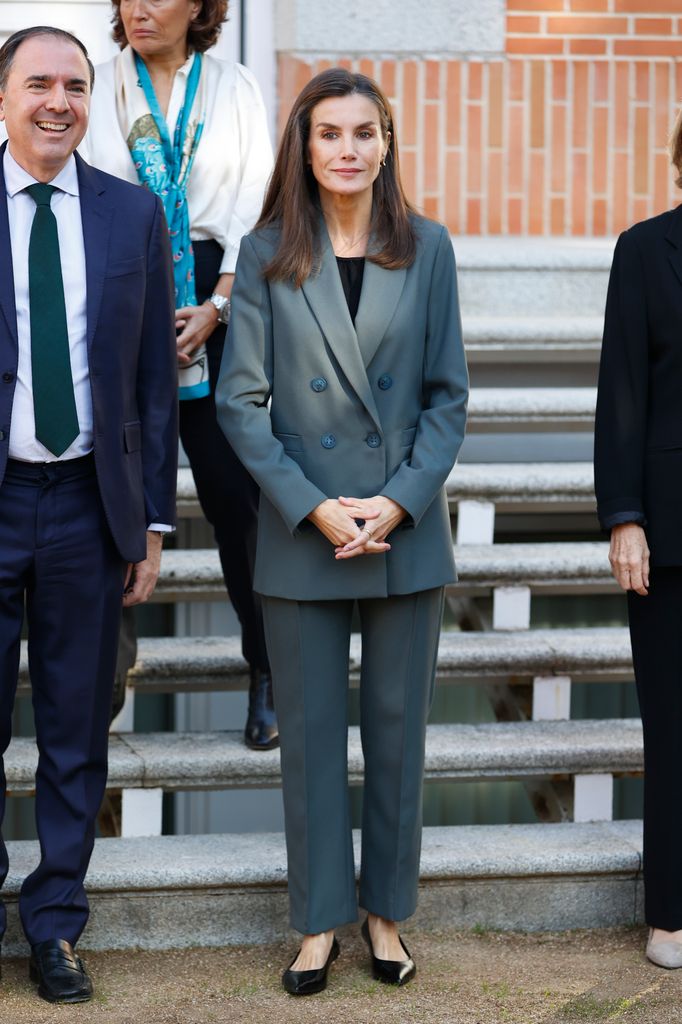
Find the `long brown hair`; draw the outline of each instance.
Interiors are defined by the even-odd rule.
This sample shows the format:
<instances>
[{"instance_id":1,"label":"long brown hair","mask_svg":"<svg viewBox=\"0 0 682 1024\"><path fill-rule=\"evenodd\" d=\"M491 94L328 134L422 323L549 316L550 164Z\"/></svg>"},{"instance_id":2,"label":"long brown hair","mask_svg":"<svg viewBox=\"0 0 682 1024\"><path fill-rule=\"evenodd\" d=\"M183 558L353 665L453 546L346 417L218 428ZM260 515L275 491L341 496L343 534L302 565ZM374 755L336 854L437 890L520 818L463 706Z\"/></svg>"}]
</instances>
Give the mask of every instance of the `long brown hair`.
<instances>
[{"instance_id":1,"label":"long brown hair","mask_svg":"<svg viewBox=\"0 0 682 1024\"><path fill-rule=\"evenodd\" d=\"M318 187L308 161L311 115L315 106L325 99L358 93L371 99L378 108L382 138L389 141L385 163L373 184L373 209L371 229L378 245L376 251L366 254L369 260L388 269L407 268L415 259L416 237L408 215L414 211L406 198L400 178L397 139L390 105L379 86L367 76L350 72L342 68L332 68L317 75L303 89L295 101L283 133L257 229L275 224L281 229L279 248L264 272L269 280L292 280L298 288L313 271L319 255L319 223L320 211Z\"/></svg>"}]
</instances>

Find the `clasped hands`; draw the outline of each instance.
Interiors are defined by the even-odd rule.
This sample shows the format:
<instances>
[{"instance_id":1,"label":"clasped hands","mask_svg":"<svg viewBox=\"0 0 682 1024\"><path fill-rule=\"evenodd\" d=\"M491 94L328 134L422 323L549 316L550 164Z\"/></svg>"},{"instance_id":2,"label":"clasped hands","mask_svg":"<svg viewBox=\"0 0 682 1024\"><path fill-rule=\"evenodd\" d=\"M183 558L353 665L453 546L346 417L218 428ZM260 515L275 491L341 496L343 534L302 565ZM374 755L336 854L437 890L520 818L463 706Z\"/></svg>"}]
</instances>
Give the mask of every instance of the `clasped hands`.
<instances>
[{"instance_id":1,"label":"clasped hands","mask_svg":"<svg viewBox=\"0 0 682 1024\"><path fill-rule=\"evenodd\" d=\"M406 516L405 510L396 502L382 495L378 495L364 499L341 496L337 499L328 499L319 504L307 517L334 546L336 560L344 560L362 555L386 553L392 547L385 539Z\"/></svg>"}]
</instances>

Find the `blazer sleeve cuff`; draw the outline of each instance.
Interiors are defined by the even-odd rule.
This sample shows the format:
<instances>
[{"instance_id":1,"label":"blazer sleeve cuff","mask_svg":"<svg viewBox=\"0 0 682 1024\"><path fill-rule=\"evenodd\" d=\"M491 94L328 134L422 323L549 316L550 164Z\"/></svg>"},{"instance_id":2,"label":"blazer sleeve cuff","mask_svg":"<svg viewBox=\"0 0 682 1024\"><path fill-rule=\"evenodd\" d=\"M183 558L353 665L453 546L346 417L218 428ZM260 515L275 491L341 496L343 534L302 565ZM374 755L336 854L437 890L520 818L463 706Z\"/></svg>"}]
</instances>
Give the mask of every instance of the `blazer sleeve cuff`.
<instances>
[{"instance_id":1,"label":"blazer sleeve cuff","mask_svg":"<svg viewBox=\"0 0 682 1024\"><path fill-rule=\"evenodd\" d=\"M292 500L284 503L279 500L275 503L271 495L270 499L282 516L291 534L295 535L306 521L307 517L318 505L327 500L327 496L309 481L304 480L303 486L296 486L297 493L291 496Z\"/></svg>"},{"instance_id":2,"label":"blazer sleeve cuff","mask_svg":"<svg viewBox=\"0 0 682 1024\"><path fill-rule=\"evenodd\" d=\"M601 528L607 531L614 526L629 522L639 523L641 525L646 525L646 518L641 500L637 497L632 495L608 500L598 500L597 513Z\"/></svg>"},{"instance_id":3,"label":"blazer sleeve cuff","mask_svg":"<svg viewBox=\"0 0 682 1024\"><path fill-rule=\"evenodd\" d=\"M643 526L646 526L646 519L642 512L626 510L601 517L600 524L604 530L609 530L616 526L631 523Z\"/></svg>"},{"instance_id":4,"label":"blazer sleeve cuff","mask_svg":"<svg viewBox=\"0 0 682 1024\"><path fill-rule=\"evenodd\" d=\"M401 522L400 527L405 528L414 528L419 522L430 503L422 504L416 501L414 497L414 489L405 484L398 478L400 474L397 474L389 480L381 491L381 495L394 501L406 511L406 518Z\"/></svg>"}]
</instances>

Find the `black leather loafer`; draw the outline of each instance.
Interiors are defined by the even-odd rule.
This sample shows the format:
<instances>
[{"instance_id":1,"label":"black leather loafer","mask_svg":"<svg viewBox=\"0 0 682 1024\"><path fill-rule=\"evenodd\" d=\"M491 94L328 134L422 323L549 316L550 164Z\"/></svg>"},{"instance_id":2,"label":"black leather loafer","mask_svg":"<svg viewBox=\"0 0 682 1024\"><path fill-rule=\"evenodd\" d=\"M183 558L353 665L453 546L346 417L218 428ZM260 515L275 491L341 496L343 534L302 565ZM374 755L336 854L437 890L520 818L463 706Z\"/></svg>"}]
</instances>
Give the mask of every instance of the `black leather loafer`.
<instances>
[{"instance_id":1,"label":"black leather loafer","mask_svg":"<svg viewBox=\"0 0 682 1024\"><path fill-rule=\"evenodd\" d=\"M270 750L275 748L280 744L272 691L272 680L268 673L257 672L252 671L250 679L248 711L247 720L244 732L244 739L246 746L253 750Z\"/></svg>"},{"instance_id":2,"label":"black leather loafer","mask_svg":"<svg viewBox=\"0 0 682 1024\"><path fill-rule=\"evenodd\" d=\"M374 979L387 984L402 986L408 983L416 975L416 966L401 938L400 941L407 958L399 961L385 960L377 958L374 953L367 917L361 927L361 933L370 950L372 965L372 974Z\"/></svg>"},{"instance_id":3,"label":"black leather loafer","mask_svg":"<svg viewBox=\"0 0 682 1024\"><path fill-rule=\"evenodd\" d=\"M90 1000L93 993L92 982L81 960L75 953L71 944L64 940L53 939L44 941L33 946L29 966L29 976L38 986L38 995L52 1003L78 1003Z\"/></svg>"},{"instance_id":4,"label":"black leather loafer","mask_svg":"<svg viewBox=\"0 0 682 1024\"><path fill-rule=\"evenodd\" d=\"M282 974L282 985L290 995L311 995L322 991L326 988L328 972L331 965L339 956L340 948L338 941L334 938L326 963L318 969L303 971L294 971L289 968ZM292 963L297 960L298 952Z\"/></svg>"}]
</instances>

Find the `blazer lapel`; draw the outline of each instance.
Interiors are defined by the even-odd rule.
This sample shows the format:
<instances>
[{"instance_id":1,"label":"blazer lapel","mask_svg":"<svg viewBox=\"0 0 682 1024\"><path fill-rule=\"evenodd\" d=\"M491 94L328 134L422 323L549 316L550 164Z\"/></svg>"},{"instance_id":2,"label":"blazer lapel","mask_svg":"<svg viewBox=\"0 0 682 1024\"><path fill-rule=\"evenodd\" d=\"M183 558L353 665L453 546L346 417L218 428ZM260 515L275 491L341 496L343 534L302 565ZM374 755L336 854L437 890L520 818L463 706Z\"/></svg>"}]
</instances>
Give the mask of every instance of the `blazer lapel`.
<instances>
[{"instance_id":1,"label":"blazer lapel","mask_svg":"<svg viewBox=\"0 0 682 1024\"><path fill-rule=\"evenodd\" d=\"M388 270L366 259L364 270L361 296L355 323L355 328L365 368L369 367L393 317L404 287L406 275L406 269Z\"/></svg>"},{"instance_id":2,"label":"blazer lapel","mask_svg":"<svg viewBox=\"0 0 682 1024\"><path fill-rule=\"evenodd\" d=\"M3 166L3 160L7 142L0 149L0 250L3 254L3 271L0 275L0 308L15 349L18 350L18 341L11 245L7 202Z\"/></svg>"},{"instance_id":3,"label":"blazer lapel","mask_svg":"<svg viewBox=\"0 0 682 1024\"><path fill-rule=\"evenodd\" d=\"M381 426L379 416L366 372L355 329L352 323L331 244L322 219L320 229L321 245L321 265L318 273L310 275L301 287L305 298L340 366L348 380L377 426Z\"/></svg>"},{"instance_id":4,"label":"blazer lapel","mask_svg":"<svg viewBox=\"0 0 682 1024\"><path fill-rule=\"evenodd\" d=\"M80 193L82 223L86 265L87 311L87 342L89 351L93 341L99 315L109 246L109 238L113 209L106 201L105 188L98 173L76 154Z\"/></svg>"},{"instance_id":5,"label":"blazer lapel","mask_svg":"<svg viewBox=\"0 0 682 1024\"><path fill-rule=\"evenodd\" d=\"M669 250L668 256L674 270L680 282L682 283L682 207L678 207L674 212L669 229L666 236L666 240L670 243L671 248Z\"/></svg>"}]
</instances>

